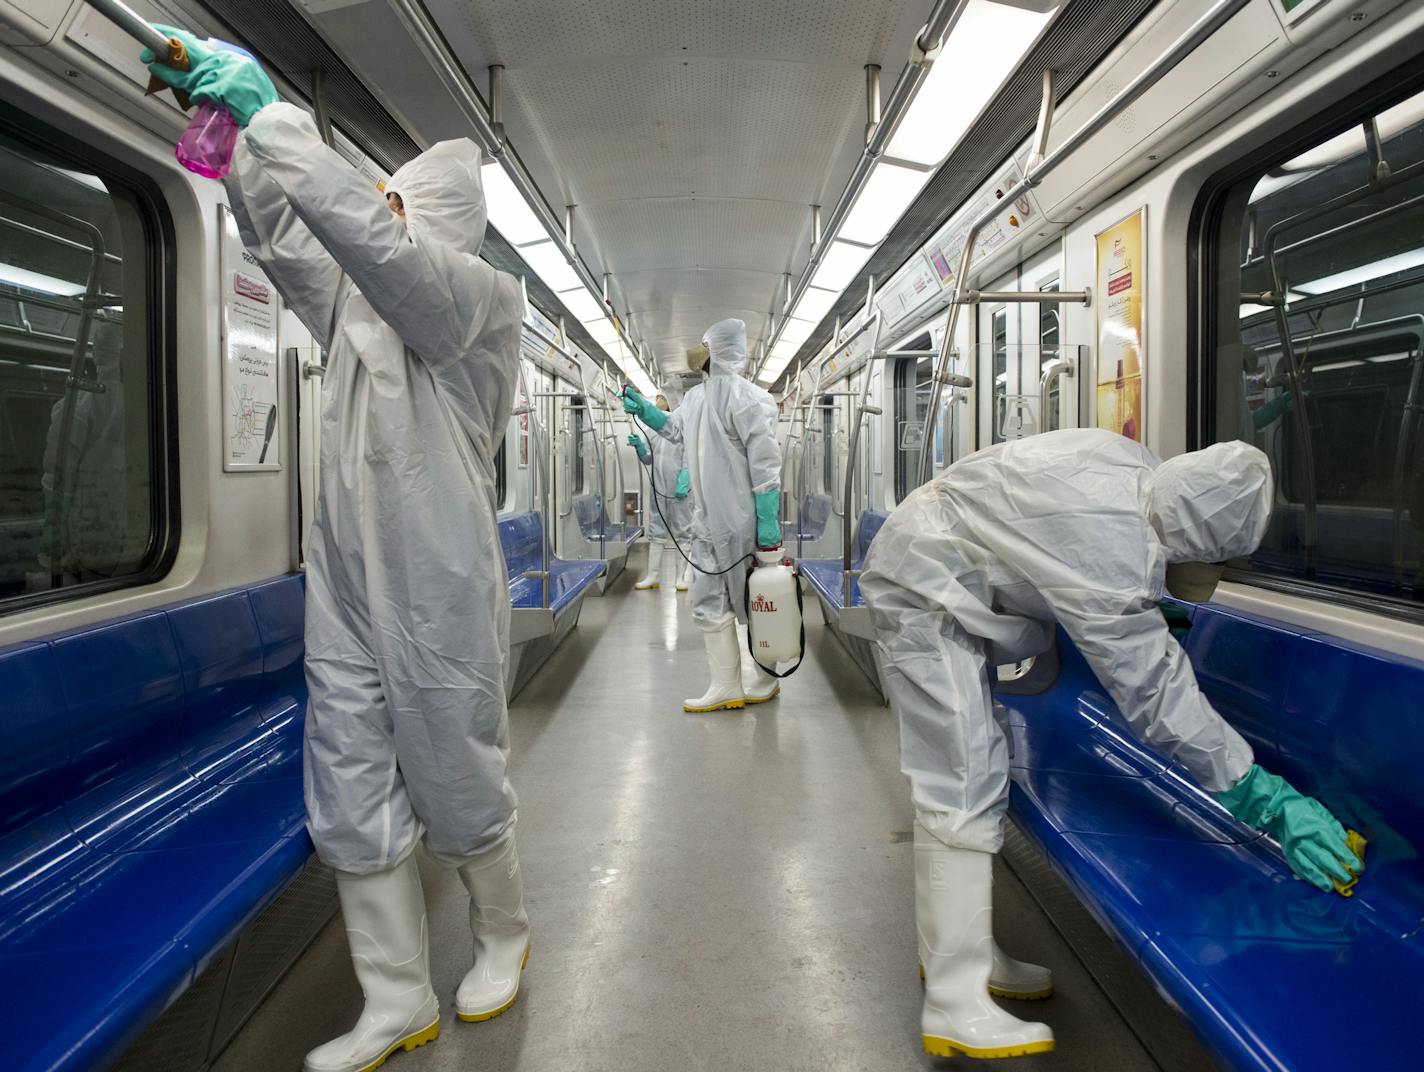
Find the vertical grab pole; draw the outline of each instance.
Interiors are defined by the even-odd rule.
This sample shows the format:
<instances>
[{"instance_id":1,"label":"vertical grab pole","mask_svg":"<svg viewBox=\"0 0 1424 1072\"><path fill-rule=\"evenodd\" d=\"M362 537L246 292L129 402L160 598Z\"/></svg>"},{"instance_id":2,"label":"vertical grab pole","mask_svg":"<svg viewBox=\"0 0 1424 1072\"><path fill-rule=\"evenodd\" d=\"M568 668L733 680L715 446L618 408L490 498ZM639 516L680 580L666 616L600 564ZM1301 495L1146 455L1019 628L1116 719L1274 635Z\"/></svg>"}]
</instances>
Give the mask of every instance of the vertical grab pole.
<instances>
[{"instance_id":1,"label":"vertical grab pole","mask_svg":"<svg viewBox=\"0 0 1424 1072\"><path fill-rule=\"evenodd\" d=\"M878 352L881 323L881 313L875 306L875 277L869 276L867 289L866 310L871 319L871 342L863 372L864 376L859 400L852 423L851 434L847 455L843 500L842 532L843 536L843 578L845 607L850 607L853 584L851 546L853 531L853 493L859 444L867 407L872 368Z\"/></svg>"}]
</instances>

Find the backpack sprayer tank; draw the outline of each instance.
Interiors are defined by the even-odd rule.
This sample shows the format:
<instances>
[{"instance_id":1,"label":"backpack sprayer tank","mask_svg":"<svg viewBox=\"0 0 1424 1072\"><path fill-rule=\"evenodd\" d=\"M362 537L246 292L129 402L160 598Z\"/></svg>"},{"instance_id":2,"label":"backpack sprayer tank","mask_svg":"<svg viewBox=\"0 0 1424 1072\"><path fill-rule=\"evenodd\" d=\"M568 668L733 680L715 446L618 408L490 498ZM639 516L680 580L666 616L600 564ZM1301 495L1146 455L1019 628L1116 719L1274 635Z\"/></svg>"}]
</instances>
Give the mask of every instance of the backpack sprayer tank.
<instances>
[{"instance_id":1,"label":"backpack sprayer tank","mask_svg":"<svg viewBox=\"0 0 1424 1072\"><path fill-rule=\"evenodd\" d=\"M746 586L749 648L753 658L763 669L777 677L787 676L797 668L778 674L775 669L779 663L794 659L799 664L804 652L804 631L799 578L794 568L784 560L781 550L765 551L757 550L755 564L749 573Z\"/></svg>"}]
</instances>

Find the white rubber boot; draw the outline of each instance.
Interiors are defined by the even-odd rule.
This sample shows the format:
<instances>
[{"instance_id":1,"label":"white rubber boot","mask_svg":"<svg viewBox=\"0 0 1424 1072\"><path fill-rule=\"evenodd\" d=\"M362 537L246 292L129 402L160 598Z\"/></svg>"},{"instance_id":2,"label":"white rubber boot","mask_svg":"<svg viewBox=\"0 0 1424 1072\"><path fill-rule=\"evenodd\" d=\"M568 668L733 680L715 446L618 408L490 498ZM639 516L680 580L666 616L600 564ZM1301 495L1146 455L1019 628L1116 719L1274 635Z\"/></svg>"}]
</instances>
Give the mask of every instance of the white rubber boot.
<instances>
[{"instance_id":1,"label":"white rubber boot","mask_svg":"<svg viewBox=\"0 0 1424 1072\"><path fill-rule=\"evenodd\" d=\"M412 1050L439 1037L440 1017L438 1002L430 983L428 937L425 905L415 859L411 855L391 870L365 875L336 872L337 886L355 970L365 998L364 1008L354 1030L309 1052L304 1062L304 1072L363 1072L378 1067L396 1050Z\"/></svg>"},{"instance_id":2,"label":"white rubber boot","mask_svg":"<svg viewBox=\"0 0 1424 1072\"><path fill-rule=\"evenodd\" d=\"M993 947L993 964L987 985L990 993L1001 998L1028 1001L1041 1000L1053 996L1052 973L1047 967L1016 960L1002 951L995 940ZM924 951L921 947L919 971L922 983L925 979L924 960Z\"/></svg>"},{"instance_id":3,"label":"white rubber boot","mask_svg":"<svg viewBox=\"0 0 1424 1072\"><path fill-rule=\"evenodd\" d=\"M700 697L684 700L684 711L694 713L743 708L746 702L742 687L740 652L735 618L728 614L722 622L704 628L704 639L708 655L710 682L707 692Z\"/></svg>"},{"instance_id":4,"label":"white rubber boot","mask_svg":"<svg viewBox=\"0 0 1424 1072\"><path fill-rule=\"evenodd\" d=\"M494 1018L511 1007L517 998L523 969L527 962L530 949L530 926L523 902L522 876L512 836L503 846L474 858L459 867L458 872L470 895L470 920L474 943L474 964L459 986L456 995L457 1014L462 1021L481 1022Z\"/></svg>"},{"instance_id":5,"label":"white rubber boot","mask_svg":"<svg viewBox=\"0 0 1424 1072\"><path fill-rule=\"evenodd\" d=\"M960 1054L972 1058L1003 1058L1048 1052L1054 1048L1053 1031L1045 1024L1022 1021L999 1008L989 995L988 986L993 964L992 911L992 854L970 850L949 848L929 834L917 820L914 829L917 926L926 975L926 986L922 1016L922 1045L927 1054L944 1057Z\"/></svg>"},{"instance_id":6,"label":"white rubber boot","mask_svg":"<svg viewBox=\"0 0 1424 1072\"><path fill-rule=\"evenodd\" d=\"M647 570L645 576L634 585L634 590L648 590L660 588L661 576L661 564L664 548L662 542L649 542Z\"/></svg>"},{"instance_id":7,"label":"white rubber boot","mask_svg":"<svg viewBox=\"0 0 1424 1072\"><path fill-rule=\"evenodd\" d=\"M1047 967L1017 960L1004 953L995 940L993 947L993 964L987 985L990 993L998 997L1015 1000L1032 1001L1048 998L1053 994L1052 972Z\"/></svg>"},{"instance_id":8,"label":"white rubber boot","mask_svg":"<svg viewBox=\"0 0 1424 1072\"><path fill-rule=\"evenodd\" d=\"M682 555L678 554L679 567L677 572L676 591L685 592L689 590L692 580L693 566Z\"/></svg>"},{"instance_id":9,"label":"white rubber boot","mask_svg":"<svg viewBox=\"0 0 1424 1072\"><path fill-rule=\"evenodd\" d=\"M757 704L764 703L777 698L780 692L780 680L765 672L759 665L754 664L749 681L744 680L743 688L746 704Z\"/></svg>"}]
</instances>

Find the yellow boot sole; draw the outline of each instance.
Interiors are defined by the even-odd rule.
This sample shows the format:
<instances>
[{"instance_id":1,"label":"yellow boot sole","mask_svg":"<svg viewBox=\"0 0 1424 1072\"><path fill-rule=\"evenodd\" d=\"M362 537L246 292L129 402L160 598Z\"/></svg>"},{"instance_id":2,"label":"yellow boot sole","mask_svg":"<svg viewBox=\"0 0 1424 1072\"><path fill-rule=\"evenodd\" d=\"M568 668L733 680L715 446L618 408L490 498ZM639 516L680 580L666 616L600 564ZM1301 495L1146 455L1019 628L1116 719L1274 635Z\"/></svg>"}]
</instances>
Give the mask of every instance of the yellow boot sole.
<instances>
[{"instance_id":1,"label":"yellow boot sole","mask_svg":"<svg viewBox=\"0 0 1424 1072\"><path fill-rule=\"evenodd\" d=\"M359 1072L373 1072L383 1066L391 1055L400 1050L411 1051L437 1039L440 1032L440 1022L438 1018L435 1022L426 1028L396 1042L376 1060L362 1068Z\"/></svg>"},{"instance_id":2,"label":"yellow boot sole","mask_svg":"<svg viewBox=\"0 0 1424 1072\"><path fill-rule=\"evenodd\" d=\"M634 591L640 591L655 590L660 589L660 583L646 584L634 584Z\"/></svg>"},{"instance_id":3,"label":"yellow boot sole","mask_svg":"<svg viewBox=\"0 0 1424 1072\"><path fill-rule=\"evenodd\" d=\"M1015 1046L984 1048L967 1046L952 1040L922 1034L923 1049L926 1054L939 1057L952 1057L958 1055L973 1059L999 1059L1053 1052L1055 1043L1051 1040L1031 1043Z\"/></svg>"},{"instance_id":4,"label":"yellow boot sole","mask_svg":"<svg viewBox=\"0 0 1424 1072\"><path fill-rule=\"evenodd\" d=\"M474 1023L484 1022L494 1019L510 1009L516 1002L518 998L518 985L514 995L505 1003L492 1011L475 1014L469 1014L457 1012L457 1016L460 1021ZM527 965L532 945L526 945L526 950L520 968L521 975Z\"/></svg>"},{"instance_id":5,"label":"yellow boot sole","mask_svg":"<svg viewBox=\"0 0 1424 1072\"><path fill-rule=\"evenodd\" d=\"M743 708L747 701L743 699L725 701L721 703L700 707L684 704L683 709L685 713L706 713L724 710L733 710Z\"/></svg>"},{"instance_id":6,"label":"yellow boot sole","mask_svg":"<svg viewBox=\"0 0 1424 1072\"><path fill-rule=\"evenodd\" d=\"M747 697L744 702L749 705L769 702L779 697L780 693L779 685L776 690L768 696L758 699Z\"/></svg>"}]
</instances>

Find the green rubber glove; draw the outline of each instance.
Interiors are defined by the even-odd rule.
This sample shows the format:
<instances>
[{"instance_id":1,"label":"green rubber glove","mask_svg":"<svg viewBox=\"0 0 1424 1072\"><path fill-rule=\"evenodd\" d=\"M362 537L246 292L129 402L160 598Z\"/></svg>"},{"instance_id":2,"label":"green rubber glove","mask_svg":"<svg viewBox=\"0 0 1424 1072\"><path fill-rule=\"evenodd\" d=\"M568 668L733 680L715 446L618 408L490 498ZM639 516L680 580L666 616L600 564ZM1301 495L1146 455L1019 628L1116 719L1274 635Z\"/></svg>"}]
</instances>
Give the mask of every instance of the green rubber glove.
<instances>
[{"instance_id":1,"label":"green rubber glove","mask_svg":"<svg viewBox=\"0 0 1424 1072\"><path fill-rule=\"evenodd\" d=\"M647 425L655 431L661 429L669 419L669 415L660 409L653 403L641 397L630 385L623 393L623 406L626 413L636 415Z\"/></svg>"},{"instance_id":2,"label":"green rubber glove","mask_svg":"<svg viewBox=\"0 0 1424 1072\"><path fill-rule=\"evenodd\" d=\"M687 498L690 494L691 489L690 478L690 472L684 469L679 472L675 490L675 497L681 500Z\"/></svg>"},{"instance_id":3,"label":"green rubber glove","mask_svg":"<svg viewBox=\"0 0 1424 1072\"><path fill-rule=\"evenodd\" d=\"M646 462L648 458L649 451L642 437L636 434L629 434L627 442L635 451L640 460Z\"/></svg>"},{"instance_id":4,"label":"green rubber glove","mask_svg":"<svg viewBox=\"0 0 1424 1072\"><path fill-rule=\"evenodd\" d=\"M782 540L781 527L779 519L780 497L780 488L774 488L754 495L757 524L757 544L762 549L769 550L781 546Z\"/></svg>"},{"instance_id":5,"label":"green rubber glove","mask_svg":"<svg viewBox=\"0 0 1424 1072\"><path fill-rule=\"evenodd\" d=\"M157 24L159 30L182 41L189 54L191 69L185 73L153 62L153 53L146 49L141 58L147 57L150 72L167 84L187 91L195 103L213 102L226 109L242 127L246 127L259 110L281 99L271 81L257 64L237 53L211 49L185 32Z\"/></svg>"},{"instance_id":6,"label":"green rubber glove","mask_svg":"<svg viewBox=\"0 0 1424 1072\"><path fill-rule=\"evenodd\" d=\"M1364 870L1364 863L1348 848L1346 832L1341 825L1319 801L1301 794L1282 778L1253 764L1249 772L1230 790L1216 795L1216 799L1237 819L1276 838L1295 874L1325 892L1333 890L1332 881L1347 883Z\"/></svg>"}]
</instances>

